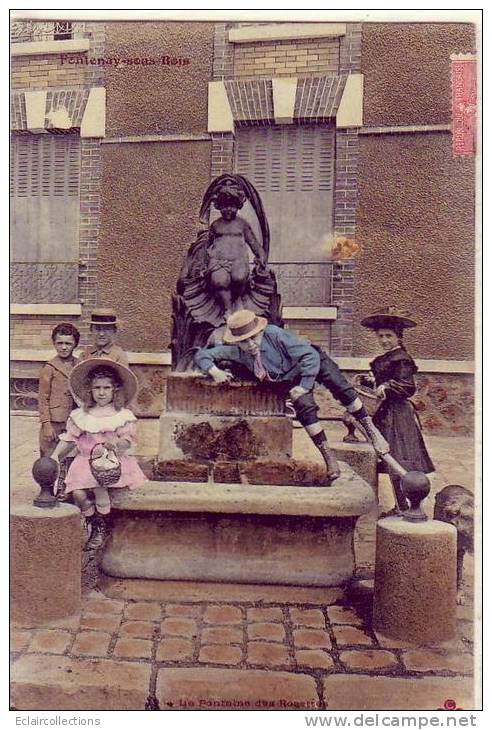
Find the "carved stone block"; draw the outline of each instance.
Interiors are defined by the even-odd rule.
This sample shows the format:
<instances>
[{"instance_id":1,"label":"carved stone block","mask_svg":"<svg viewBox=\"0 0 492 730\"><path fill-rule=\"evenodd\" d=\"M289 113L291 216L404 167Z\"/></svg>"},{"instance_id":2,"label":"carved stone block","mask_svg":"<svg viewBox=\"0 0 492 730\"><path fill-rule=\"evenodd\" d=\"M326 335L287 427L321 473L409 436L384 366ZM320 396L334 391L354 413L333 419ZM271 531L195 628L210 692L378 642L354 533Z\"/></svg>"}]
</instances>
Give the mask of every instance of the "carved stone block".
<instances>
[{"instance_id":1,"label":"carved stone block","mask_svg":"<svg viewBox=\"0 0 492 730\"><path fill-rule=\"evenodd\" d=\"M208 416L174 412L163 414L160 419L160 437L159 460L187 459L202 461L228 461L270 459L284 461L292 457L292 426L290 420L282 416L259 417Z\"/></svg>"},{"instance_id":2,"label":"carved stone block","mask_svg":"<svg viewBox=\"0 0 492 730\"><path fill-rule=\"evenodd\" d=\"M171 373L167 379L166 411L171 412L178 412L196 414L252 416L279 416L284 414L284 407L286 388L283 384L264 384L252 382L236 382L217 385L211 378L195 373Z\"/></svg>"}]
</instances>

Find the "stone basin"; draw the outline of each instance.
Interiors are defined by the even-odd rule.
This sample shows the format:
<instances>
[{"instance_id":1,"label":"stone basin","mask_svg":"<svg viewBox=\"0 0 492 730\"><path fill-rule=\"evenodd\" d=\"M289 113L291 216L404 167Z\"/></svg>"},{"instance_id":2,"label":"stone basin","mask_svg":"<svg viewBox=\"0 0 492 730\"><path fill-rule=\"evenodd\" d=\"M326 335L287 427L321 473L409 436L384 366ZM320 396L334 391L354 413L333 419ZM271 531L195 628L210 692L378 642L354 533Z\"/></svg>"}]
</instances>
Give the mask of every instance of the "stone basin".
<instances>
[{"instance_id":1,"label":"stone basin","mask_svg":"<svg viewBox=\"0 0 492 730\"><path fill-rule=\"evenodd\" d=\"M108 575L119 578L142 578L168 580L192 580L295 585L330 586L342 585L352 577L354 569L353 535L357 518L371 509L375 500L373 488L342 461L342 475L331 487L306 487L202 483L150 482L135 490L114 490L111 496L113 527L102 557L102 568Z\"/></svg>"}]
</instances>

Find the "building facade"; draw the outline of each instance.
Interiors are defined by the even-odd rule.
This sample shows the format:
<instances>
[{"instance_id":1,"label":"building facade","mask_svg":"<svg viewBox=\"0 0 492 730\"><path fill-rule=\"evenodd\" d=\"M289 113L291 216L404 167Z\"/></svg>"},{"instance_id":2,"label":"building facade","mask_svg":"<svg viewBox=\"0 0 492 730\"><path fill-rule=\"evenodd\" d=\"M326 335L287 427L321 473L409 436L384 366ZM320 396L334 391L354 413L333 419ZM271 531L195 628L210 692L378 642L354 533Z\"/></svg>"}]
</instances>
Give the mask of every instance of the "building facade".
<instances>
[{"instance_id":1,"label":"building facade","mask_svg":"<svg viewBox=\"0 0 492 730\"><path fill-rule=\"evenodd\" d=\"M138 409L142 415L157 416L162 408L169 354L171 298L184 256L198 229L198 212L204 191L213 177L230 171L251 179L263 199L271 230L270 263L276 273L287 325L328 349L348 373L365 369L376 343L357 323L369 311L392 303L412 311L420 323L407 341L420 366L419 406L425 427L439 433L469 433L472 425L474 316L475 184L474 157L452 157L450 54L475 52L475 27L464 23L212 23L192 22L14 23L12 51L12 344L14 408L33 408L37 370L50 353L50 330L59 320L78 322L87 338L86 315L95 304L114 306L122 320L121 338L141 381ZM341 244L351 245L355 255L344 259L336 254Z\"/></svg>"}]
</instances>

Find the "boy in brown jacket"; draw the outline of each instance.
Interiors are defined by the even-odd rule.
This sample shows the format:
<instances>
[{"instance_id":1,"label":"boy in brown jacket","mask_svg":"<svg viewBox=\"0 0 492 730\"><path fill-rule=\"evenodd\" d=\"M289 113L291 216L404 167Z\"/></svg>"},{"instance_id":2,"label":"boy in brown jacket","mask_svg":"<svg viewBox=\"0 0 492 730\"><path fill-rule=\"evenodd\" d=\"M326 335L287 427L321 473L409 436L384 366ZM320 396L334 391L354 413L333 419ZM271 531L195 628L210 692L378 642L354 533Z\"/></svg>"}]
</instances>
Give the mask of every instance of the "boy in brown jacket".
<instances>
[{"instance_id":1,"label":"boy in brown jacket","mask_svg":"<svg viewBox=\"0 0 492 730\"><path fill-rule=\"evenodd\" d=\"M61 323L54 328L52 334L52 341L58 354L41 369L39 380L38 407L41 426L39 438L41 456L50 456L55 448L60 434L64 432L69 414L76 407L69 388L69 374L78 360L72 355L79 342L80 332L71 323Z\"/></svg>"}]
</instances>

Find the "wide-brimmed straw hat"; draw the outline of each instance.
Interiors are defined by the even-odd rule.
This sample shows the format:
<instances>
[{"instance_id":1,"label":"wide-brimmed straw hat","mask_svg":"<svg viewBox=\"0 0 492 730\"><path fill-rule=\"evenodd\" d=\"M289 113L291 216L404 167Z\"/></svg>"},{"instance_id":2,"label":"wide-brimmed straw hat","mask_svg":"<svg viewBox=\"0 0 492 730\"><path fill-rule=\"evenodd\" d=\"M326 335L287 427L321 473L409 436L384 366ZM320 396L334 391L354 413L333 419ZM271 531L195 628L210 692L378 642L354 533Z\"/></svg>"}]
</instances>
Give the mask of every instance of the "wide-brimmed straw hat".
<instances>
[{"instance_id":1,"label":"wide-brimmed straw hat","mask_svg":"<svg viewBox=\"0 0 492 730\"><path fill-rule=\"evenodd\" d=\"M393 306L389 306L382 309L374 311L371 315L361 320L361 326L375 330L388 328L392 330L395 326L399 330L414 327L418 324L414 320L409 317L410 313L404 310L400 310Z\"/></svg>"},{"instance_id":2,"label":"wide-brimmed straw hat","mask_svg":"<svg viewBox=\"0 0 492 730\"><path fill-rule=\"evenodd\" d=\"M266 318L257 315L253 312L248 310L239 310L227 318L227 327L222 340L227 344L232 344L243 341L254 336L264 330L268 323Z\"/></svg>"},{"instance_id":3,"label":"wide-brimmed straw hat","mask_svg":"<svg viewBox=\"0 0 492 730\"><path fill-rule=\"evenodd\" d=\"M104 324L117 326L119 324L117 315L115 311L111 308L106 308L100 307L92 310L89 322L91 325L96 324Z\"/></svg>"},{"instance_id":4,"label":"wide-brimmed straw hat","mask_svg":"<svg viewBox=\"0 0 492 730\"><path fill-rule=\"evenodd\" d=\"M133 372L127 367L108 358L102 358L98 357L84 360L76 365L71 372L69 378L70 387L72 391L77 398L82 400L86 397L87 391L87 382L91 376L91 372L102 369L108 369L115 373L122 383L121 389L124 396L125 405L131 401L137 392L138 384L137 379Z\"/></svg>"}]
</instances>

